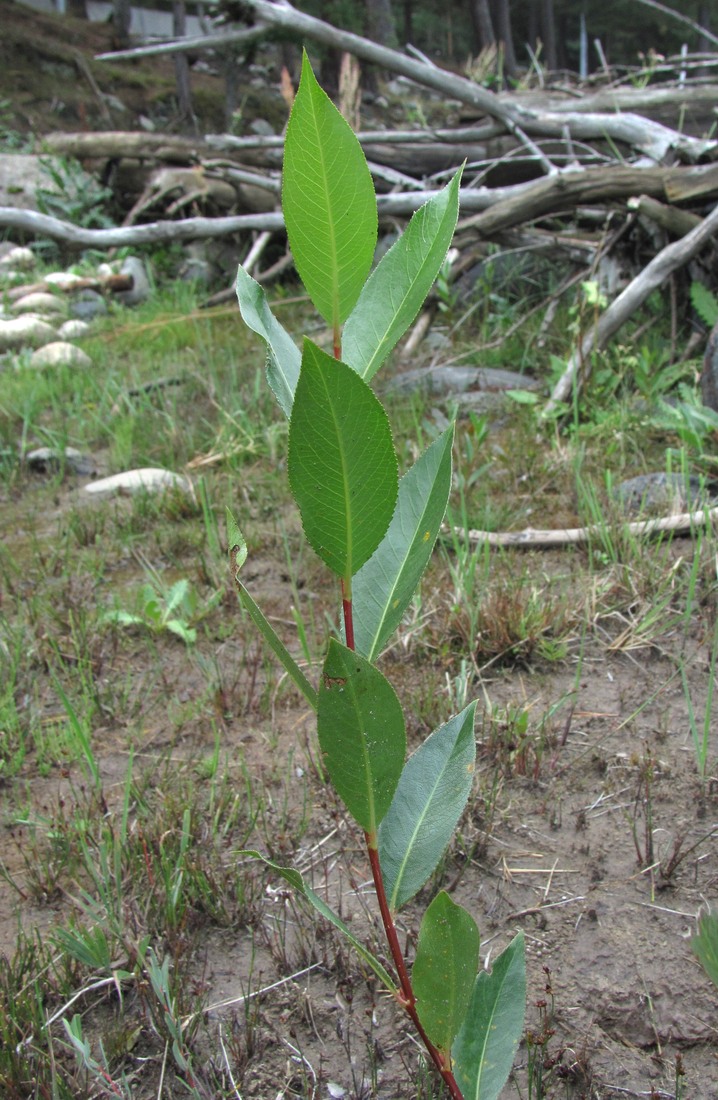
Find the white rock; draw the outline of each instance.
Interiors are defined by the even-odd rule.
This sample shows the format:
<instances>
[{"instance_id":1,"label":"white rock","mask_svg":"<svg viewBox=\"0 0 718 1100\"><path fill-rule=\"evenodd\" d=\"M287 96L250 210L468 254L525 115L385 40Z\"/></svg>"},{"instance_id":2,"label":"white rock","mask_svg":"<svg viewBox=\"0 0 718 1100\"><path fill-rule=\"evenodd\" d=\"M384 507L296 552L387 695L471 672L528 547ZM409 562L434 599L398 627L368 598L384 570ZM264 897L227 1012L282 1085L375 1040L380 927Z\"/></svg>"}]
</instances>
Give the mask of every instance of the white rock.
<instances>
[{"instance_id":1,"label":"white rock","mask_svg":"<svg viewBox=\"0 0 718 1100\"><path fill-rule=\"evenodd\" d=\"M58 335L65 341L81 338L90 331L90 325L84 321L77 319L71 319L63 323L58 330Z\"/></svg>"},{"instance_id":2,"label":"white rock","mask_svg":"<svg viewBox=\"0 0 718 1100\"><path fill-rule=\"evenodd\" d=\"M27 247L17 246L0 259L0 268L9 268L26 270L30 270L34 268L36 264L36 260L33 252Z\"/></svg>"},{"instance_id":3,"label":"white rock","mask_svg":"<svg viewBox=\"0 0 718 1100\"><path fill-rule=\"evenodd\" d=\"M51 293L36 291L25 295L14 302L13 307L14 312L19 314L32 313L51 315L64 315L67 310L66 303Z\"/></svg>"},{"instance_id":4,"label":"white rock","mask_svg":"<svg viewBox=\"0 0 718 1100\"><path fill-rule=\"evenodd\" d=\"M120 493L125 494L131 494L143 490L147 492L159 492L171 489L177 489L188 493L192 491L188 479L174 472L160 468L139 468L107 477L90 483L85 486L83 491L95 496L107 495Z\"/></svg>"},{"instance_id":5,"label":"white rock","mask_svg":"<svg viewBox=\"0 0 718 1100\"><path fill-rule=\"evenodd\" d=\"M76 346L65 341L56 340L40 348L31 355L29 365L34 368L65 366L87 368L92 366L92 361L86 353Z\"/></svg>"},{"instance_id":6,"label":"white rock","mask_svg":"<svg viewBox=\"0 0 718 1100\"><path fill-rule=\"evenodd\" d=\"M97 272L98 278L103 279L115 274L115 270L111 264L104 262L98 265Z\"/></svg>"},{"instance_id":7,"label":"white rock","mask_svg":"<svg viewBox=\"0 0 718 1100\"><path fill-rule=\"evenodd\" d=\"M18 350L26 346L39 348L57 339L57 332L51 325L35 316L26 315L8 320L0 319L0 353L10 350Z\"/></svg>"},{"instance_id":8,"label":"white rock","mask_svg":"<svg viewBox=\"0 0 718 1100\"><path fill-rule=\"evenodd\" d=\"M43 281L52 286L56 286L60 289L65 290L71 289L85 281L82 276L69 272L60 271L48 274L43 277Z\"/></svg>"}]
</instances>

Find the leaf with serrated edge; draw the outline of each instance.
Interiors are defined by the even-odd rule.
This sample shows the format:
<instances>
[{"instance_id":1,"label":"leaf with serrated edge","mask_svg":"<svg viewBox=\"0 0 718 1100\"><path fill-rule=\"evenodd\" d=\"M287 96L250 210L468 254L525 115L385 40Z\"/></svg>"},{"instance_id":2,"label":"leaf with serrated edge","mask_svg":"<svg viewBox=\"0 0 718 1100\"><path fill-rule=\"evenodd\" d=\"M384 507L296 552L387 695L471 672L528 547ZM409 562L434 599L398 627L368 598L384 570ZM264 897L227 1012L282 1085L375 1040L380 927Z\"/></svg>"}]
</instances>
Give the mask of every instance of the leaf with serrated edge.
<instances>
[{"instance_id":1,"label":"leaf with serrated edge","mask_svg":"<svg viewBox=\"0 0 718 1100\"><path fill-rule=\"evenodd\" d=\"M478 927L469 913L453 901L445 891L441 891L433 900L425 912L420 929L415 960L412 969L412 987L417 1000L416 1007L421 1023L434 1046L445 1054L449 1053L452 1043L462 1024L470 1001L478 969L480 940Z\"/></svg>"},{"instance_id":2,"label":"leaf with serrated edge","mask_svg":"<svg viewBox=\"0 0 718 1100\"><path fill-rule=\"evenodd\" d=\"M306 340L289 428L288 471L291 490L299 508L307 540L326 565L349 584L351 576L362 566L381 542L393 514L398 488L397 462L386 411L368 386L353 370Z\"/></svg>"},{"instance_id":3,"label":"leaf with serrated edge","mask_svg":"<svg viewBox=\"0 0 718 1100\"><path fill-rule=\"evenodd\" d=\"M351 815L368 834L374 835L392 800L403 766L406 749L405 727L400 703L392 687L379 670L359 655L332 639L326 657L319 692L317 719L318 738L328 774Z\"/></svg>"},{"instance_id":4,"label":"leaf with serrated edge","mask_svg":"<svg viewBox=\"0 0 718 1100\"><path fill-rule=\"evenodd\" d=\"M372 556L357 573L352 582L355 640L357 650L373 662L400 622L430 558L445 512L451 486L451 450L453 435L453 424L427 449L400 480L396 507L386 535Z\"/></svg>"},{"instance_id":5,"label":"leaf with serrated edge","mask_svg":"<svg viewBox=\"0 0 718 1100\"><path fill-rule=\"evenodd\" d=\"M453 1070L464 1100L497 1100L510 1073L522 1033L526 999L526 977L523 933L521 931L494 962L491 973L482 971L478 974L466 1016L452 1048Z\"/></svg>"},{"instance_id":6,"label":"leaf with serrated edge","mask_svg":"<svg viewBox=\"0 0 718 1100\"><path fill-rule=\"evenodd\" d=\"M475 759L474 721L476 700L432 733L406 763L390 808L379 829L379 858L390 910L396 912L419 890L436 868L448 844L468 798L472 785Z\"/></svg>"},{"instance_id":7,"label":"leaf with serrated edge","mask_svg":"<svg viewBox=\"0 0 718 1100\"><path fill-rule=\"evenodd\" d=\"M292 405L300 368L301 358L300 351L284 328L273 314L267 301L264 289L239 265L236 282L236 291L241 315L246 325L264 340L267 350L267 380L280 406L288 418L291 414Z\"/></svg>"},{"instance_id":8,"label":"leaf with serrated edge","mask_svg":"<svg viewBox=\"0 0 718 1100\"><path fill-rule=\"evenodd\" d=\"M377 235L377 210L373 182L361 147L351 128L317 82L305 52L303 59L301 79L286 131L282 186L282 205L290 246L298 273L317 310L336 331L355 305L372 264Z\"/></svg>"},{"instance_id":9,"label":"leaf with serrated edge","mask_svg":"<svg viewBox=\"0 0 718 1100\"><path fill-rule=\"evenodd\" d=\"M280 875L327 920L337 928L353 946L359 955L369 966L376 976L389 992L393 994L398 993L395 983L381 963L356 937L338 916L330 908L305 882L300 872L293 868L282 867L256 850L241 850L238 855L260 860Z\"/></svg>"},{"instance_id":10,"label":"leaf with serrated edge","mask_svg":"<svg viewBox=\"0 0 718 1100\"><path fill-rule=\"evenodd\" d=\"M414 214L405 232L384 256L368 279L351 314L347 319L342 338L342 356L348 364L369 381L416 317L440 270L450 245L458 218L461 168L448 185Z\"/></svg>"}]
</instances>

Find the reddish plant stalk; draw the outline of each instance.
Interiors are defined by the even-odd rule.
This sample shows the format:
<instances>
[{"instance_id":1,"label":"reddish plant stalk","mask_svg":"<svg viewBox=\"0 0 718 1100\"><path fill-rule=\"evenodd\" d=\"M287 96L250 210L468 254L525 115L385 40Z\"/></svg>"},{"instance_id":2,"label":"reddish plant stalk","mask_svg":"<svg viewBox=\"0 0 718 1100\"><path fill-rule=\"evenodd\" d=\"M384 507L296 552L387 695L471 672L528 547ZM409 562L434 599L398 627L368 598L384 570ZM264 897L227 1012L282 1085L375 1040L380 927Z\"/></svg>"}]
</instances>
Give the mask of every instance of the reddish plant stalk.
<instances>
[{"instance_id":1,"label":"reddish plant stalk","mask_svg":"<svg viewBox=\"0 0 718 1100\"><path fill-rule=\"evenodd\" d=\"M345 594L344 582L342 580L342 604L347 648L353 651L355 648L352 601L351 596L348 599Z\"/></svg>"},{"instance_id":2,"label":"reddish plant stalk","mask_svg":"<svg viewBox=\"0 0 718 1100\"><path fill-rule=\"evenodd\" d=\"M401 990L400 1001L411 1019L433 1062L445 1083L453 1100L464 1100L463 1095L454 1077L449 1060L434 1045L429 1038L419 1018L416 1008L416 1000L398 938L396 927L387 901L376 843L369 834L365 834L371 869L385 933L399 978Z\"/></svg>"}]
</instances>

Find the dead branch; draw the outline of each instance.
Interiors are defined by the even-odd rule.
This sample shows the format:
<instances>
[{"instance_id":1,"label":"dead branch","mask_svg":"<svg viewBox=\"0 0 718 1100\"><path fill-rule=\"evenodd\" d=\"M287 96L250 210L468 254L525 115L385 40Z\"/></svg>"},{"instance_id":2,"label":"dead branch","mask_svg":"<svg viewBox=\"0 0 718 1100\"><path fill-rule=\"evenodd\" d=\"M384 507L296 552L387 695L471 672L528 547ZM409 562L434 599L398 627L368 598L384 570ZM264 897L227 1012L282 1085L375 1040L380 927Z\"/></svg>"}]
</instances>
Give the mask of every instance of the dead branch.
<instances>
[{"instance_id":1,"label":"dead branch","mask_svg":"<svg viewBox=\"0 0 718 1100\"><path fill-rule=\"evenodd\" d=\"M515 532L491 532L473 529L466 531L462 528L454 528L458 536L466 535L472 542L485 543L497 547L514 547L519 548L552 547L581 544L603 537L612 527L598 524L586 527L567 529L538 529L528 528ZM669 531L679 533L692 531L694 527L704 526L718 518L718 506L665 517L627 523L621 526L619 530L636 536L649 536Z\"/></svg>"},{"instance_id":2,"label":"dead branch","mask_svg":"<svg viewBox=\"0 0 718 1100\"><path fill-rule=\"evenodd\" d=\"M707 217L684 237L667 245L619 295L598 320L597 324L581 341L580 348L573 352L560 379L555 386L545 410L546 415L555 410L557 404L568 399L575 385L584 380L589 370L591 352L604 348L610 339L633 313L644 303L653 290L662 285L671 274L685 265L718 233L718 205Z\"/></svg>"}]
</instances>

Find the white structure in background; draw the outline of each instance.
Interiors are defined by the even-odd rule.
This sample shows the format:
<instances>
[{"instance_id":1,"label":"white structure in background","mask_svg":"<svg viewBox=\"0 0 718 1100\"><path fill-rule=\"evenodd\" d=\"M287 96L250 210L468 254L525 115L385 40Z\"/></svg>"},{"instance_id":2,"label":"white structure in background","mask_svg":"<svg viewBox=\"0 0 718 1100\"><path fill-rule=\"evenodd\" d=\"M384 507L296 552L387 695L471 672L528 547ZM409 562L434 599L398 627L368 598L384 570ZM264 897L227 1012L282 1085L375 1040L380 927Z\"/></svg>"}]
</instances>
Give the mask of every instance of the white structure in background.
<instances>
[{"instance_id":1,"label":"white structure in background","mask_svg":"<svg viewBox=\"0 0 718 1100\"><path fill-rule=\"evenodd\" d=\"M171 11L160 11L142 7L132 6L131 11L132 15L130 29L130 33L133 38L144 40L158 39L167 40L174 38ZM104 0L86 0L86 10L89 19L94 22L108 21L112 15L113 4ZM19 0L24 6L43 12L57 12L64 15L67 0ZM198 17L188 14L186 18L186 35L191 36L200 35L205 32Z\"/></svg>"}]
</instances>

